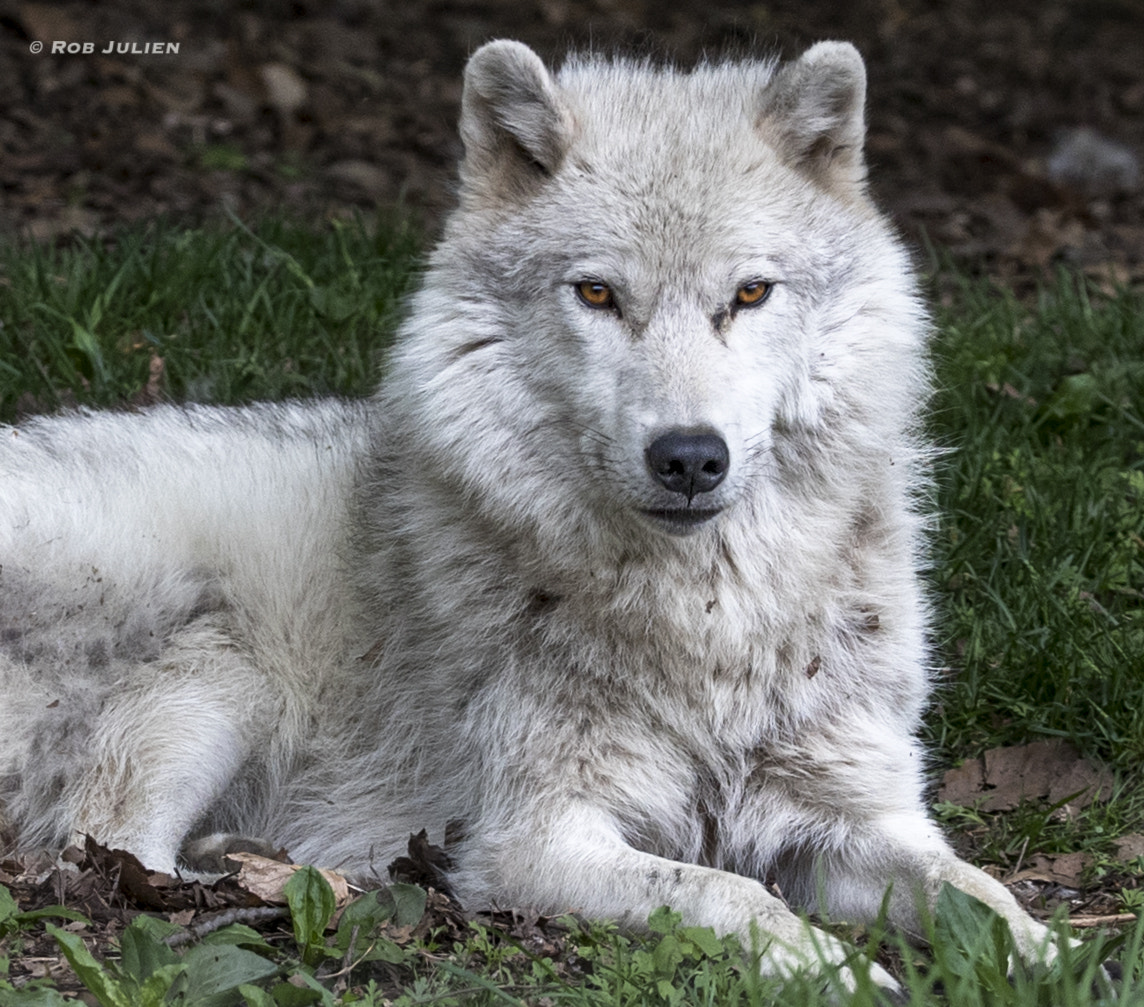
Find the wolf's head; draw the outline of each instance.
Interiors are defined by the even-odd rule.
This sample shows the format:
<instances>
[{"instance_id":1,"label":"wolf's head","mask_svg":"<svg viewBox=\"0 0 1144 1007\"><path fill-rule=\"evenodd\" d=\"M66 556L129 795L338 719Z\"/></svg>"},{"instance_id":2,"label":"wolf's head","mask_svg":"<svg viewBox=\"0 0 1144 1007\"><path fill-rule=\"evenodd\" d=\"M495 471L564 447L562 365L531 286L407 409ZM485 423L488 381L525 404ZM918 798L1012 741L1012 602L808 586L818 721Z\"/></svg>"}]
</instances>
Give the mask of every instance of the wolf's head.
<instances>
[{"instance_id":1,"label":"wolf's head","mask_svg":"<svg viewBox=\"0 0 1144 1007\"><path fill-rule=\"evenodd\" d=\"M461 128L465 148L459 205L435 254L396 360L435 470L459 480L472 507L487 507L506 523L536 519L568 529L607 529L622 536L693 535L758 521L767 509L796 507L820 495L861 492L843 472L857 466L865 478L882 478L902 450L924 386L918 360L923 327L905 255L866 196L863 152L865 71L857 51L847 43L821 43L787 66L756 62L703 65L689 74L645 63L575 58L555 75L523 44L499 40L476 51L466 70Z\"/></svg>"}]
</instances>

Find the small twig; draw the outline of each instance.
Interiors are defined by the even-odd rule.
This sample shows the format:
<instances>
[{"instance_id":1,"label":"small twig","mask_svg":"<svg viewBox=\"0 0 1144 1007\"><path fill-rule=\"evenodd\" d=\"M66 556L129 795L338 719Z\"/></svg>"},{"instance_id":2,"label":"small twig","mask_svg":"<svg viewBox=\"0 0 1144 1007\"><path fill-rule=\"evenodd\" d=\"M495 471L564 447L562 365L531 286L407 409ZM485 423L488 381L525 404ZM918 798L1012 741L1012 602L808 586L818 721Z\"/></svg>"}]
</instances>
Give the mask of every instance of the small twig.
<instances>
[{"instance_id":1,"label":"small twig","mask_svg":"<svg viewBox=\"0 0 1144 1007\"><path fill-rule=\"evenodd\" d=\"M1025 856L1029 842L1029 836L1026 836L1022 845L1015 865L1010 872L1008 876L1011 881L1019 872Z\"/></svg>"},{"instance_id":2,"label":"small twig","mask_svg":"<svg viewBox=\"0 0 1144 1007\"><path fill-rule=\"evenodd\" d=\"M1103 926L1122 925L1135 923L1138 918L1137 914L1131 913L1122 913L1113 915L1091 916L1075 916L1068 919L1069 925L1074 928L1082 929Z\"/></svg>"},{"instance_id":3,"label":"small twig","mask_svg":"<svg viewBox=\"0 0 1144 1007\"><path fill-rule=\"evenodd\" d=\"M253 923L287 916L287 907L258 907L232 908L195 922L184 931L172 935L164 940L169 947L176 947L234 923Z\"/></svg>"},{"instance_id":4,"label":"small twig","mask_svg":"<svg viewBox=\"0 0 1144 1007\"><path fill-rule=\"evenodd\" d=\"M355 924L351 930L346 953L343 959L343 970L347 971L352 968L353 960L353 956L360 930L360 925Z\"/></svg>"},{"instance_id":5,"label":"small twig","mask_svg":"<svg viewBox=\"0 0 1144 1007\"><path fill-rule=\"evenodd\" d=\"M376 940L370 942L365 950L355 961L352 957L359 932L359 926L355 925L352 930L347 950L342 962L342 966L337 972L316 974L316 978L324 980L337 978L348 975L364 961L377 944Z\"/></svg>"}]
</instances>

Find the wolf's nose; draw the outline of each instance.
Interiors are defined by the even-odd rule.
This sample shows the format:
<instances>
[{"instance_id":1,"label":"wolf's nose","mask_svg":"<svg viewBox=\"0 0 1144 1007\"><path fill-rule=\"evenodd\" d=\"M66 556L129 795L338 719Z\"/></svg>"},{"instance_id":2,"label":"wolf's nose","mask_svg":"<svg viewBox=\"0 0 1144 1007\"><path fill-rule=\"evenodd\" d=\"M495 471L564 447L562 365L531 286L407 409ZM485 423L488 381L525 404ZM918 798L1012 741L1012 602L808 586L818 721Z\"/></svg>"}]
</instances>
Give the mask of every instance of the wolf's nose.
<instances>
[{"instance_id":1,"label":"wolf's nose","mask_svg":"<svg viewBox=\"0 0 1144 1007\"><path fill-rule=\"evenodd\" d=\"M670 491L686 495L688 502L697 494L713 490L724 480L729 464L729 452L725 441L716 434L691 434L676 429L657 438L646 450L647 464L657 480Z\"/></svg>"}]
</instances>

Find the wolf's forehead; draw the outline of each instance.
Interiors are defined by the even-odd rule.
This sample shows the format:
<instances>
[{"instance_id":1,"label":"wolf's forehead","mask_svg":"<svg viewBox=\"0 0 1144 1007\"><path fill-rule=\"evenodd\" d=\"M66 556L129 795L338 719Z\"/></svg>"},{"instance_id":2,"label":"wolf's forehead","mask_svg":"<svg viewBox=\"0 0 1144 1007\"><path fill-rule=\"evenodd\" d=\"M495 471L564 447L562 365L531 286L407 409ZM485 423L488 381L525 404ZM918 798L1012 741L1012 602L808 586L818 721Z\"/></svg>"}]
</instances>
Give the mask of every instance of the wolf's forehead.
<instances>
[{"instance_id":1,"label":"wolf's forehead","mask_svg":"<svg viewBox=\"0 0 1144 1007\"><path fill-rule=\"evenodd\" d=\"M690 72L621 62L611 63L575 64L561 73L558 83L575 121L573 147L581 156L608 159L627 156L635 166L729 158L741 151L745 156L759 143L755 127L761 113L763 92L773 73L770 63L729 64L702 67Z\"/></svg>"},{"instance_id":2,"label":"wolf's forehead","mask_svg":"<svg viewBox=\"0 0 1144 1007\"><path fill-rule=\"evenodd\" d=\"M761 94L769 77L769 66L707 68L688 74L620 65L606 67L603 75L581 75L568 84L565 94L574 119L573 137L557 188L562 211L572 206L591 240L610 233L619 245L648 244L650 248L673 249L676 258L691 249L702 256L710 243L725 247L731 233L749 227L755 218L789 217L801 202L804 188L757 130ZM571 230L572 211L562 218L562 228Z\"/></svg>"}]
</instances>

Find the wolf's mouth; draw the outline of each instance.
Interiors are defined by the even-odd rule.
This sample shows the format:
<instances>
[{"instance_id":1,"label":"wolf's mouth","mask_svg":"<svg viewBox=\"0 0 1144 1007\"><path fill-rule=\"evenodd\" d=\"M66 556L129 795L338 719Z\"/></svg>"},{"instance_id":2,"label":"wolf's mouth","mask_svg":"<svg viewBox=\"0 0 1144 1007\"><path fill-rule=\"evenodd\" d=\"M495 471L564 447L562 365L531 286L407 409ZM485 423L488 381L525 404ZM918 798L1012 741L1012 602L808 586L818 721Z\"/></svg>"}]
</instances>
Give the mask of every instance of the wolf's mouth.
<instances>
[{"instance_id":1,"label":"wolf's mouth","mask_svg":"<svg viewBox=\"0 0 1144 1007\"><path fill-rule=\"evenodd\" d=\"M678 508L674 509L644 509L642 513L653 520L658 526L672 534L685 535L694 531L721 512L721 508Z\"/></svg>"}]
</instances>

